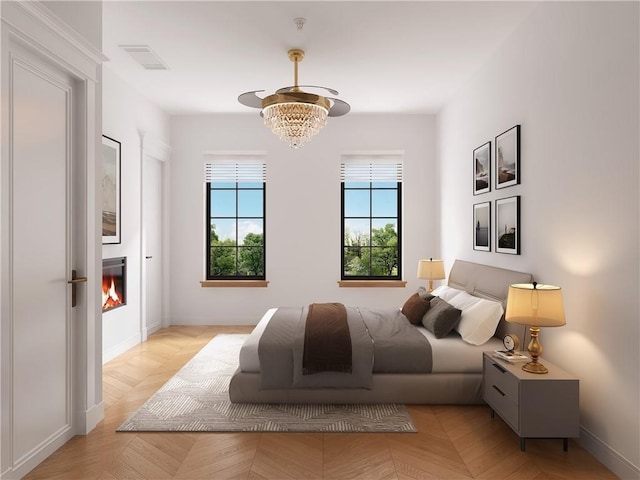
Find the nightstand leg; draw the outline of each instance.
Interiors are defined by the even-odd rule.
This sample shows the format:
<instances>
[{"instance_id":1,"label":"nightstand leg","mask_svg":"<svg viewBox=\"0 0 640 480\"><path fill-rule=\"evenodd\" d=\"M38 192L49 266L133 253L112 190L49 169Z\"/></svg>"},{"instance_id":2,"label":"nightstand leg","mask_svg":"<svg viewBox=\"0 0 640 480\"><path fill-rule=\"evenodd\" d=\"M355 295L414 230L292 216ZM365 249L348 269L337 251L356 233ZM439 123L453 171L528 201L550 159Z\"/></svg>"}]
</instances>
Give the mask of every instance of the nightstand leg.
<instances>
[{"instance_id":1,"label":"nightstand leg","mask_svg":"<svg viewBox=\"0 0 640 480\"><path fill-rule=\"evenodd\" d=\"M568 438L563 438L563 451L566 452L568 451Z\"/></svg>"},{"instance_id":2,"label":"nightstand leg","mask_svg":"<svg viewBox=\"0 0 640 480\"><path fill-rule=\"evenodd\" d=\"M520 447L520 449L523 453L525 450L525 441L526 441L524 437L521 438Z\"/></svg>"}]
</instances>

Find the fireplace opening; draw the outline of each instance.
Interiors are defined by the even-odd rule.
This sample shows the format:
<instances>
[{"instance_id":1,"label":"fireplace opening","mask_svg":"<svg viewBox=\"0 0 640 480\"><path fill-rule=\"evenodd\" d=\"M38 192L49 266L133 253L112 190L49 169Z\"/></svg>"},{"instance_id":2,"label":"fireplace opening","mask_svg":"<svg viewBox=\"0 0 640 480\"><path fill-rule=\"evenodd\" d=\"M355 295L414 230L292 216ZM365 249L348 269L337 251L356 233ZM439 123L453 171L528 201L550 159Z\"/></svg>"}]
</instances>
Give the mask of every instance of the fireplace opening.
<instances>
[{"instance_id":1,"label":"fireplace opening","mask_svg":"<svg viewBox=\"0 0 640 480\"><path fill-rule=\"evenodd\" d=\"M103 259L102 295L102 312L109 311L122 306L126 305L126 257L116 257L118 258Z\"/></svg>"}]
</instances>

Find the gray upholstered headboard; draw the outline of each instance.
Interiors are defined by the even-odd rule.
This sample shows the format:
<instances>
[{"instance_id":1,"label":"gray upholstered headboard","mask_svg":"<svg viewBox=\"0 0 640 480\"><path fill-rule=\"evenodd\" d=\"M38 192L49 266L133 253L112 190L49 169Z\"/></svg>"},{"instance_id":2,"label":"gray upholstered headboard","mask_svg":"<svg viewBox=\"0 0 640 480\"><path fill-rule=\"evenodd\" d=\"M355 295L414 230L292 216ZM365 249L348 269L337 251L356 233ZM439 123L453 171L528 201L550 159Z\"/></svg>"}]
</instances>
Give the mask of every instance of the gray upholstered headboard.
<instances>
[{"instance_id":1,"label":"gray upholstered headboard","mask_svg":"<svg viewBox=\"0 0 640 480\"><path fill-rule=\"evenodd\" d=\"M505 309L509 286L515 283L530 283L534 280L531 274L504 269L460 260L456 260L451 269L449 275L448 285L454 288L465 290L470 294L482 298L502 302ZM502 318L494 336L501 338L507 333L515 333L524 344L525 340L526 327L521 325L508 323Z\"/></svg>"}]
</instances>

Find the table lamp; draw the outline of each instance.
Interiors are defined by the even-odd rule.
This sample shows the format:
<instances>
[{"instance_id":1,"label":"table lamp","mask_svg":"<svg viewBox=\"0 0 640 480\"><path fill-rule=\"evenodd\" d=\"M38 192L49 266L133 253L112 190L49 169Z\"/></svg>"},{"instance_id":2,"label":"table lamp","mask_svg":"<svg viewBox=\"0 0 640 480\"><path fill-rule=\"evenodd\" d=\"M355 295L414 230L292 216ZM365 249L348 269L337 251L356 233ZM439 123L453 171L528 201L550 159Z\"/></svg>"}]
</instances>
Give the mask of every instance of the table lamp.
<instances>
[{"instance_id":1,"label":"table lamp","mask_svg":"<svg viewBox=\"0 0 640 480\"><path fill-rule=\"evenodd\" d=\"M561 288L556 286L539 284L535 282L531 284L514 284L509 287L505 317L505 321L530 326L530 335L531 339L528 345L528 352L532 360L522 366L523 370L531 373L544 374L548 373L548 369L537 360L543 349L538 339L540 327L550 327L561 326L566 324L562 298Z\"/></svg>"},{"instance_id":2,"label":"table lamp","mask_svg":"<svg viewBox=\"0 0 640 480\"><path fill-rule=\"evenodd\" d=\"M438 280L445 279L444 266L444 262L441 260L434 260L431 258L428 260L423 259L419 261L417 273L417 278L422 279L429 279L429 292L433 291L433 281Z\"/></svg>"}]
</instances>

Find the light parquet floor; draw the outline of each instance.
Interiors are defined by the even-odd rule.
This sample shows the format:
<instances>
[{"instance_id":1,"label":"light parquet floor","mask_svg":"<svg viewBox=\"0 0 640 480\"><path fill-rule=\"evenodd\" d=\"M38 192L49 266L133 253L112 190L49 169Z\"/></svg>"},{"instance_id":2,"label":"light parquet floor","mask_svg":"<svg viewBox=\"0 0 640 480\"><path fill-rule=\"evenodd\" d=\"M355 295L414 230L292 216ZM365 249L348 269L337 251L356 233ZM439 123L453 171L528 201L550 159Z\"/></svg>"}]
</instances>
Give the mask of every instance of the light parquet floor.
<instances>
[{"instance_id":1,"label":"light parquet floor","mask_svg":"<svg viewBox=\"0 0 640 480\"><path fill-rule=\"evenodd\" d=\"M519 438L497 417L492 420L487 406L409 406L410 412L420 433L388 434L169 433L116 433L115 429L218 333L248 333L249 327L173 326L156 332L148 341L133 348L104 366L104 386L105 418L89 435L75 437L24 478L31 480L49 479L72 480L171 479L258 480L343 479L384 480L470 479L569 480L612 479L618 478L571 440L568 452L563 452L561 440L527 440L527 452L521 452Z\"/></svg>"}]
</instances>

